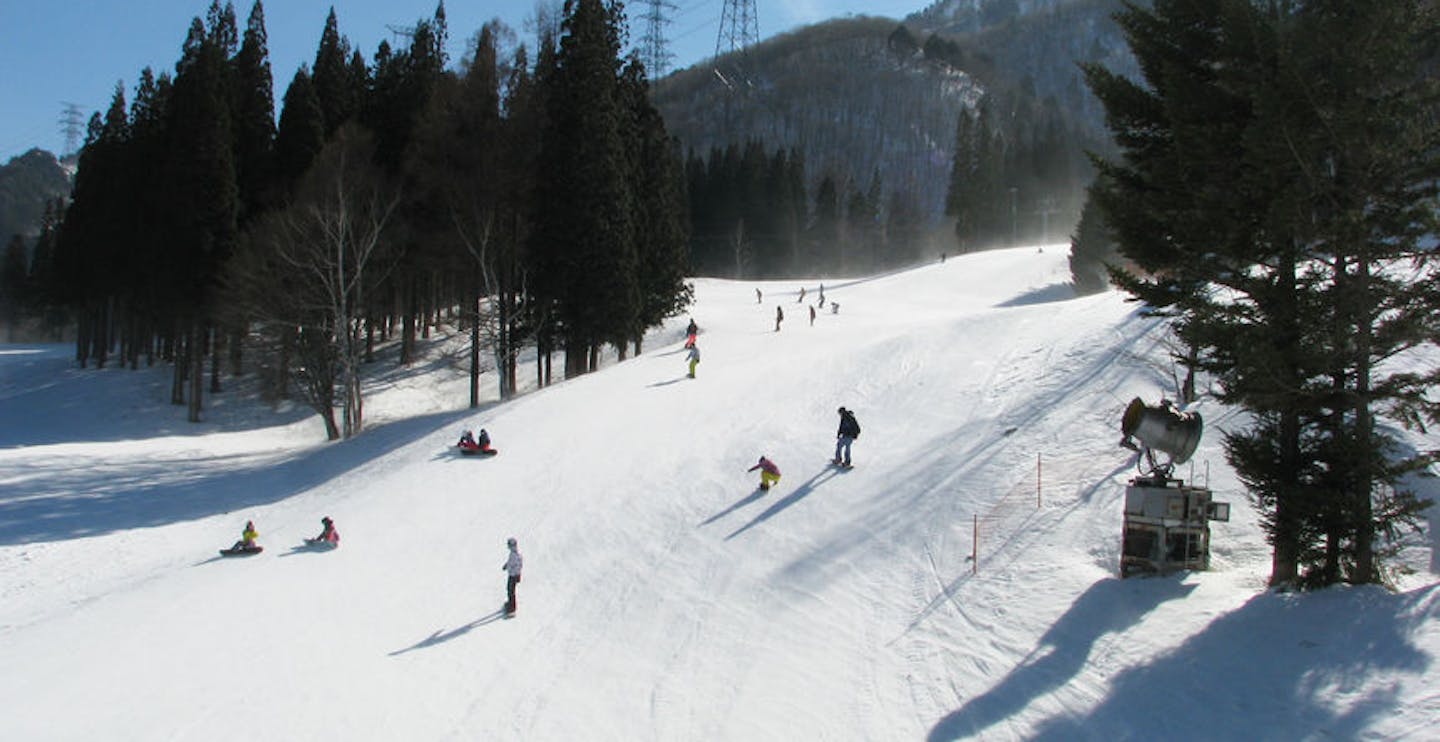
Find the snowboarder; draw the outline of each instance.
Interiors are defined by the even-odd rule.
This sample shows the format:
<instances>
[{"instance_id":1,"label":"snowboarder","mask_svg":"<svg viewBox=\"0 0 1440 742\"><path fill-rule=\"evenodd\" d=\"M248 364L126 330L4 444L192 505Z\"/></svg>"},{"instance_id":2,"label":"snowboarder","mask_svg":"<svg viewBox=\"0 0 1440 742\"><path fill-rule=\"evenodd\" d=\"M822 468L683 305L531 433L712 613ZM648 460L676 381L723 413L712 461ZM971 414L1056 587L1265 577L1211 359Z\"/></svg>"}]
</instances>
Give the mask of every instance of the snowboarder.
<instances>
[{"instance_id":1,"label":"snowboarder","mask_svg":"<svg viewBox=\"0 0 1440 742\"><path fill-rule=\"evenodd\" d=\"M810 326L814 327L813 326L814 322L816 318L816 310L814 306L810 306L809 309L809 314Z\"/></svg>"},{"instance_id":2,"label":"snowboarder","mask_svg":"<svg viewBox=\"0 0 1440 742\"><path fill-rule=\"evenodd\" d=\"M307 544L324 545L328 545L332 547L337 547L340 539L338 532L335 528L332 519L327 516L321 518L322 526L322 531L317 537L305 539Z\"/></svg>"},{"instance_id":3,"label":"snowboarder","mask_svg":"<svg viewBox=\"0 0 1440 742\"><path fill-rule=\"evenodd\" d=\"M700 352L697 345L692 344L687 355L688 363L688 378L695 378L695 371L696 367L700 361Z\"/></svg>"},{"instance_id":4,"label":"snowboarder","mask_svg":"<svg viewBox=\"0 0 1440 742\"><path fill-rule=\"evenodd\" d=\"M457 443L457 447L464 448L478 448L478 444L476 441L472 431L467 429L468 430L463 431L462 435Z\"/></svg>"},{"instance_id":5,"label":"snowboarder","mask_svg":"<svg viewBox=\"0 0 1440 742\"><path fill-rule=\"evenodd\" d=\"M824 287L822 282L818 289L818 296L817 307L823 308L825 304Z\"/></svg>"},{"instance_id":6,"label":"snowboarder","mask_svg":"<svg viewBox=\"0 0 1440 742\"><path fill-rule=\"evenodd\" d=\"M698 333L698 327L694 320L691 318L687 327L687 339L684 347L688 349L694 346L696 342L696 337Z\"/></svg>"},{"instance_id":7,"label":"snowboarder","mask_svg":"<svg viewBox=\"0 0 1440 742\"><path fill-rule=\"evenodd\" d=\"M851 467L851 446L853 442L860 435L860 427L852 411L842 406L837 409L840 419L833 463L840 466Z\"/></svg>"},{"instance_id":8,"label":"snowboarder","mask_svg":"<svg viewBox=\"0 0 1440 742\"><path fill-rule=\"evenodd\" d=\"M781 322L783 321L784 317L781 307L778 304L776 310L775 327L775 331L778 332L780 331Z\"/></svg>"},{"instance_id":9,"label":"snowboarder","mask_svg":"<svg viewBox=\"0 0 1440 742\"><path fill-rule=\"evenodd\" d=\"M757 287L755 291L757 299L757 304L762 303L763 299L761 290Z\"/></svg>"},{"instance_id":10,"label":"snowboarder","mask_svg":"<svg viewBox=\"0 0 1440 742\"><path fill-rule=\"evenodd\" d=\"M521 580L523 561L519 551L517 541L514 537L507 538L508 558L500 569L507 573L507 599L503 610L507 616L513 616L517 610L516 587Z\"/></svg>"},{"instance_id":11,"label":"snowboarder","mask_svg":"<svg viewBox=\"0 0 1440 742\"><path fill-rule=\"evenodd\" d=\"M780 479L781 475L780 471L776 465L762 454L759 459L756 465L746 471L751 473L757 469L761 470L759 489L768 490L772 485L777 484Z\"/></svg>"},{"instance_id":12,"label":"snowboarder","mask_svg":"<svg viewBox=\"0 0 1440 742\"><path fill-rule=\"evenodd\" d=\"M806 288L802 286L799 292L799 297L796 303L803 303L805 298L806 292Z\"/></svg>"}]
</instances>

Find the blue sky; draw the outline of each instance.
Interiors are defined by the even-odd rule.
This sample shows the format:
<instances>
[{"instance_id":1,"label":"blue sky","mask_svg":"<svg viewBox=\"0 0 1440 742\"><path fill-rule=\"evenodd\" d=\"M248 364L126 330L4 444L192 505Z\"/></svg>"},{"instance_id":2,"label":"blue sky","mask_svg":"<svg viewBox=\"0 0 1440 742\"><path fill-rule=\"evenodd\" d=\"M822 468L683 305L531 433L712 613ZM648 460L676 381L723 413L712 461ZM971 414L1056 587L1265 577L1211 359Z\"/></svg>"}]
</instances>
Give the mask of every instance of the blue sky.
<instances>
[{"instance_id":1,"label":"blue sky","mask_svg":"<svg viewBox=\"0 0 1440 742\"><path fill-rule=\"evenodd\" d=\"M148 65L158 72L172 71L192 17L205 15L210 0L90 0L0 0L0 163L37 146L59 153L66 144L60 121L66 102L80 106L83 120L107 106L117 83L123 83L129 100L140 71ZM299 64L312 62L329 8L334 5L342 32L369 59L381 40L391 36L388 26L403 26L433 15L438 0L272 0L264 5L277 104ZM828 18L860 14L900 18L925 6L925 0L756 0L760 36L764 38ZM713 55L724 0L667 0L672 21L667 30L675 67L688 66ZM462 57L467 39L487 21L497 17L515 29L523 42L531 39L526 22L535 16L536 0L463 1L446 2L452 62ZM252 0L240 0L234 4L242 28ZM648 5L644 0L631 0L626 7L637 17ZM637 22L631 36L638 39L641 29Z\"/></svg>"}]
</instances>

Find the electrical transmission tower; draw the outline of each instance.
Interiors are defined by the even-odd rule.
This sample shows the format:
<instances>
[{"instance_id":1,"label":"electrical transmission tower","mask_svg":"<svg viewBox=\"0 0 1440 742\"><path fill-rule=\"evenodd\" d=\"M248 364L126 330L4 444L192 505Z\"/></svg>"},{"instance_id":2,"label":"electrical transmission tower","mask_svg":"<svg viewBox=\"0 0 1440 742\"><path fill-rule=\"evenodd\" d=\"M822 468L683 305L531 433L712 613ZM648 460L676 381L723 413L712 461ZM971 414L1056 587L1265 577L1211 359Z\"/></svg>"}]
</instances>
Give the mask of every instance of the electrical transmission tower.
<instances>
[{"instance_id":1,"label":"electrical transmission tower","mask_svg":"<svg viewBox=\"0 0 1440 742\"><path fill-rule=\"evenodd\" d=\"M78 104L70 102L63 102L61 115L59 123L65 138L65 151L61 153L62 157L74 154L78 151L84 122L84 116L81 108Z\"/></svg>"},{"instance_id":2,"label":"electrical transmission tower","mask_svg":"<svg viewBox=\"0 0 1440 742\"><path fill-rule=\"evenodd\" d=\"M640 55L649 77L653 81L663 77L673 56L667 47L663 28L672 21L664 14L668 10L676 10L677 6L667 0L644 0L648 8L644 13L645 30L640 40Z\"/></svg>"},{"instance_id":3,"label":"electrical transmission tower","mask_svg":"<svg viewBox=\"0 0 1440 742\"><path fill-rule=\"evenodd\" d=\"M716 64L716 74L726 86L733 90L738 85L748 87L750 82L744 68L746 50L759 42L758 17L755 0L724 0L715 54ZM732 56L728 66L729 78L720 67L719 61L723 54Z\"/></svg>"}]
</instances>

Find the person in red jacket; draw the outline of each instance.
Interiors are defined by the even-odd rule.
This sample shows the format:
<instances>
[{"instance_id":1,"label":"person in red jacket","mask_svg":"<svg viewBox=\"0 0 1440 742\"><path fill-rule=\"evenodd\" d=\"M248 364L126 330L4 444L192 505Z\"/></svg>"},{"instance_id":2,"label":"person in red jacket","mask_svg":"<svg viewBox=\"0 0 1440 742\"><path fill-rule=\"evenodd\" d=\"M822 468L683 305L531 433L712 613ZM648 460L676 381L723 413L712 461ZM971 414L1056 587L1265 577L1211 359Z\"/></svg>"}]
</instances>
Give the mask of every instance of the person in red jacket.
<instances>
[{"instance_id":1,"label":"person in red jacket","mask_svg":"<svg viewBox=\"0 0 1440 742\"><path fill-rule=\"evenodd\" d=\"M761 470L759 487L763 490L767 490L779 481L781 476L780 471L776 465L766 457L762 455L756 465L746 471L750 471Z\"/></svg>"},{"instance_id":2,"label":"person in red jacket","mask_svg":"<svg viewBox=\"0 0 1440 742\"><path fill-rule=\"evenodd\" d=\"M327 516L321 518L322 526L322 530L321 534L314 538L307 538L306 542L312 544L324 544L334 547L338 546L340 538L331 518Z\"/></svg>"}]
</instances>

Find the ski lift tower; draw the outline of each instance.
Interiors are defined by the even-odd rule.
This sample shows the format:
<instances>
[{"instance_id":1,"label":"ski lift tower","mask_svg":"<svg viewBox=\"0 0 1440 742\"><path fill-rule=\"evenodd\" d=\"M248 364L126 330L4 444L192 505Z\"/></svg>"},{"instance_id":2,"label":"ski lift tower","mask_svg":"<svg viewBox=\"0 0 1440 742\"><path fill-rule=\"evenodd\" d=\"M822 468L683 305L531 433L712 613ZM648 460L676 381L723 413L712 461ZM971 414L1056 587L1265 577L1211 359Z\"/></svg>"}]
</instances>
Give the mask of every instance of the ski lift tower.
<instances>
[{"instance_id":1,"label":"ski lift tower","mask_svg":"<svg viewBox=\"0 0 1440 742\"><path fill-rule=\"evenodd\" d=\"M1171 477L1175 466L1185 462L1193 455L1201 436L1203 424L1198 413L1180 411L1165 399L1156 407L1147 406L1138 396L1127 407L1123 416L1121 446L1138 452L1137 464L1143 472L1130 481L1126 489L1120 570L1121 578L1137 574L1166 574L1179 570L1205 570L1209 568L1210 521L1229 521L1229 504L1213 501L1211 490ZM1167 460L1157 463L1156 451L1169 456Z\"/></svg>"}]
</instances>

